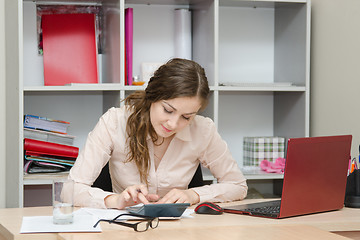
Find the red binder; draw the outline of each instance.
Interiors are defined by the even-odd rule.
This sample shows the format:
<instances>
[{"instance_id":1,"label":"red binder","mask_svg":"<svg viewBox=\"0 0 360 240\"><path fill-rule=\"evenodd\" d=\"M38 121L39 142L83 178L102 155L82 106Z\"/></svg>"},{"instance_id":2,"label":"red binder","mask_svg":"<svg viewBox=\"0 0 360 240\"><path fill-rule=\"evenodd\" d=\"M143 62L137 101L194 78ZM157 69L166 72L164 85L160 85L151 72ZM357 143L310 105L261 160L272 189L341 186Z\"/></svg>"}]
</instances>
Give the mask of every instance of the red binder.
<instances>
[{"instance_id":1,"label":"red binder","mask_svg":"<svg viewBox=\"0 0 360 240\"><path fill-rule=\"evenodd\" d=\"M44 59L44 85L63 85L71 83L98 83L97 53L95 29L95 14L52 14L42 16L42 24Z\"/></svg>"},{"instance_id":2,"label":"red binder","mask_svg":"<svg viewBox=\"0 0 360 240\"><path fill-rule=\"evenodd\" d=\"M33 155L38 156L47 155L64 157L71 158L77 158L79 150L77 147L60 144L48 142L37 140L25 138L24 141L24 146L25 154L28 155Z\"/></svg>"}]
</instances>

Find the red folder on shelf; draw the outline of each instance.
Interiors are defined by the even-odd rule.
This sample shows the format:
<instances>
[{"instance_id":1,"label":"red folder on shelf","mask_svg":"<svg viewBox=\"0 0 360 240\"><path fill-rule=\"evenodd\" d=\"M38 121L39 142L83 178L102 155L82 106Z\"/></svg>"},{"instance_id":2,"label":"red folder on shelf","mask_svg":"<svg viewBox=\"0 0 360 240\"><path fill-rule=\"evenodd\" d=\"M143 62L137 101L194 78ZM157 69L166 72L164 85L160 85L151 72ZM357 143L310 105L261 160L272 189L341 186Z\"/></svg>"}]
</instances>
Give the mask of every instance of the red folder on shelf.
<instances>
[{"instance_id":1,"label":"red folder on shelf","mask_svg":"<svg viewBox=\"0 0 360 240\"><path fill-rule=\"evenodd\" d=\"M42 16L42 25L44 60L44 85L63 85L73 83L98 83L97 53L95 27L95 14L53 14Z\"/></svg>"},{"instance_id":2,"label":"red folder on shelf","mask_svg":"<svg viewBox=\"0 0 360 240\"><path fill-rule=\"evenodd\" d=\"M54 143L43 141L25 138L24 141L24 145L25 155L40 156L46 155L63 157L76 159L78 155L79 151L79 148L72 146Z\"/></svg>"}]
</instances>

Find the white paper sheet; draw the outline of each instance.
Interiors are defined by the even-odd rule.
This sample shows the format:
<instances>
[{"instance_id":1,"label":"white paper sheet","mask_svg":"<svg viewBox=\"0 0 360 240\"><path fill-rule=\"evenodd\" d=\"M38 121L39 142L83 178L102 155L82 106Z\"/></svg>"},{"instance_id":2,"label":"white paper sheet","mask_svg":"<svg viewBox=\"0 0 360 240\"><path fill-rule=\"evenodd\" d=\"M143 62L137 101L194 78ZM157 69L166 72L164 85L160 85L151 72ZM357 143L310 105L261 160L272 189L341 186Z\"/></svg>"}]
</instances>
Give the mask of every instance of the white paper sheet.
<instances>
[{"instance_id":1,"label":"white paper sheet","mask_svg":"<svg viewBox=\"0 0 360 240\"><path fill-rule=\"evenodd\" d=\"M19 233L35 233L70 232L102 232L100 224L95 228L92 226L100 219L112 219L119 215L119 214L128 213L126 210L106 209L86 208L82 208L74 212L74 220L73 224L61 225L53 224L53 216L31 216L23 217L22 225ZM186 209L180 218L159 218L163 220L186 218L192 218L191 214L194 213L194 209ZM128 219L132 217L130 216L128 217L124 217L121 219Z\"/></svg>"},{"instance_id":2,"label":"white paper sheet","mask_svg":"<svg viewBox=\"0 0 360 240\"><path fill-rule=\"evenodd\" d=\"M64 232L101 232L100 223L95 229L93 226L97 221L98 219L90 214L85 214L81 211L77 212L74 212L74 220L73 224L61 225L53 224L53 216L35 216L23 217L22 225L19 233L41 233Z\"/></svg>"}]
</instances>

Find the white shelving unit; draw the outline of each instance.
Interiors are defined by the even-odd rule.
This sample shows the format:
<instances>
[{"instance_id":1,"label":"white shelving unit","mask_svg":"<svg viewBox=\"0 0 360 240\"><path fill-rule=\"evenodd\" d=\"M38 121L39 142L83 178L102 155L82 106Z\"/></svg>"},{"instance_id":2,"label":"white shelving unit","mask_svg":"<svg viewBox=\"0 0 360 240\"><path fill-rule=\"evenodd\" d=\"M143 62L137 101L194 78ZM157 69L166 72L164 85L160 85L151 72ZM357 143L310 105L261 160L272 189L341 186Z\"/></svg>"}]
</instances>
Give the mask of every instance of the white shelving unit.
<instances>
[{"instance_id":1,"label":"white shelving unit","mask_svg":"<svg viewBox=\"0 0 360 240\"><path fill-rule=\"evenodd\" d=\"M240 167L242 167L242 141L244 136L265 136L303 137L309 135L310 39L310 1L302 0L255 1L231 0L126 0L110 1L83 0L79 1L65 0L6 0L6 25L7 51L13 53L6 56L7 96L7 161L7 187L6 192L7 206L14 207L23 206L25 185L50 184L52 179L60 176L49 175L41 176L24 176L22 169L23 161L23 142L22 121L23 115L28 113L71 122L69 133L76 136L75 145L82 148L88 133L95 125L101 115L110 107L121 105L120 101L130 93L143 86L124 86L124 9L131 6L134 10L134 35L133 74L141 76L140 65L144 62L165 62L174 56L174 10L178 8L189 8L192 13L192 35L193 59L201 64L206 70L211 90L209 106L202 114L213 119ZM99 55L102 60L101 84L74 84L70 86L44 86L42 59L37 53L36 22L36 4L71 4L96 5L103 8L104 20L112 24L104 24L104 39L116 38L119 45ZM282 179L282 174L271 175L260 172L245 173L249 180ZM212 177L205 174L206 180Z\"/></svg>"}]
</instances>

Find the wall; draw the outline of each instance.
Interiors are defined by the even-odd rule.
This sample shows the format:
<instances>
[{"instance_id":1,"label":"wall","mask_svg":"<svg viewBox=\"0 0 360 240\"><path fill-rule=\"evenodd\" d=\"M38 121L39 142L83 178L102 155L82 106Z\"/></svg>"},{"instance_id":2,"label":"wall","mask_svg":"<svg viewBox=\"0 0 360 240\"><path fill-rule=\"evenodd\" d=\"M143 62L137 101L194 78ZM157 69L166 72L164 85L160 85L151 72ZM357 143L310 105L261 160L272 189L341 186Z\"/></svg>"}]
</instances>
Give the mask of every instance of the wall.
<instances>
[{"instance_id":1,"label":"wall","mask_svg":"<svg viewBox=\"0 0 360 240\"><path fill-rule=\"evenodd\" d=\"M311 59L311 108L310 135L315 136L337 134L353 134L352 157L359 156L358 147L360 143L360 37L360 1L356 0L312 0L312 26Z\"/></svg>"},{"instance_id":2,"label":"wall","mask_svg":"<svg viewBox=\"0 0 360 240\"><path fill-rule=\"evenodd\" d=\"M4 14L5 5L4 0L0 0L0 58L0 70L1 68L0 75L0 134L0 174L0 208L6 207L5 206L5 149L5 108L6 104L5 97L5 54L3 54L5 51L5 23L4 25L5 18Z\"/></svg>"}]
</instances>

